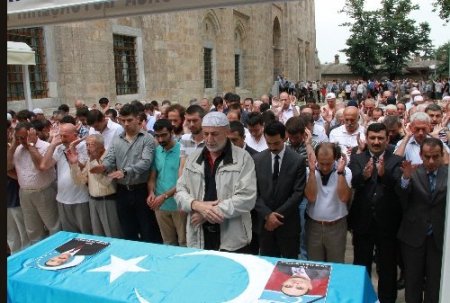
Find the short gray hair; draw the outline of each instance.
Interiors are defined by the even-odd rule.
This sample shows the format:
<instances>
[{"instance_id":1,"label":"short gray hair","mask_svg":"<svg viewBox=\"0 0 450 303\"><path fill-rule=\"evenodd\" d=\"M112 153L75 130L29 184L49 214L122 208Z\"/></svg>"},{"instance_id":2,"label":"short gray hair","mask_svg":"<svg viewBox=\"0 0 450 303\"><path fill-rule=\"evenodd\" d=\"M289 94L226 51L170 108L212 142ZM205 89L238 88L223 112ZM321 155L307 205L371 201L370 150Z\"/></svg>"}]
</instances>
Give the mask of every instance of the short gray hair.
<instances>
[{"instance_id":1,"label":"short gray hair","mask_svg":"<svg viewBox=\"0 0 450 303\"><path fill-rule=\"evenodd\" d=\"M429 123L431 123L431 119L430 119L429 115L423 112L415 112L410 118L410 122L412 123L416 121L421 121Z\"/></svg>"},{"instance_id":2,"label":"short gray hair","mask_svg":"<svg viewBox=\"0 0 450 303\"><path fill-rule=\"evenodd\" d=\"M90 139L91 138L95 140L95 142L96 142L104 146L104 137L102 135L98 134L93 134L89 135L86 139Z\"/></svg>"}]
</instances>

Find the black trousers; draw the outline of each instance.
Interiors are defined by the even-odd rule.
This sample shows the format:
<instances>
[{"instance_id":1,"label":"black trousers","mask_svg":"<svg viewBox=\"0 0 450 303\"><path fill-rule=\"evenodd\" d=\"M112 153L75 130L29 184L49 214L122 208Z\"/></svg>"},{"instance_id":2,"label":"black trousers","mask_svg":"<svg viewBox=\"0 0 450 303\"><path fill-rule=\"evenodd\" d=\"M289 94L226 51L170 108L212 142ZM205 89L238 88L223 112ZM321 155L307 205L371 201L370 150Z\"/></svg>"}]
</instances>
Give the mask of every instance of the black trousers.
<instances>
[{"instance_id":1,"label":"black trousers","mask_svg":"<svg viewBox=\"0 0 450 303\"><path fill-rule=\"evenodd\" d=\"M128 190L122 187L118 187L117 192L117 206L118 216L125 239L156 243L162 243L162 239L159 227L157 223L154 211L149 208L146 202L148 191L146 187L132 190Z\"/></svg>"},{"instance_id":2,"label":"black trousers","mask_svg":"<svg viewBox=\"0 0 450 303\"><path fill-rule=\"evenodd\" d=\"M371 232L367 234L361 234L353 233L354 259L354 264L365 266L370 277L371 275L374 250L376 246L377 252L377 263L379 270L378 293L378 297L381 303L395 303L397 296L397 242L396 235L394 234L390 235L382 234L376 230L374 225Z\"/></svg>"},{"instance_id":3,"label":"black trousers","mask_svg":"<svg viewBox=\"0 0 450 303\"><path fill-rule=\"evenodd\" d=\"M260 243L260 255L272 257L278 257L285 258L298 259L300 243L300 230L296 233L292 235L287 236L282 233L276 229L275 231L267 231L264 227L259 235Z\"/></svg>"},{"instance_id":4,"label":"black trousers","mask_svg":"<svg viewBox=\"0 0 450 303\"><path fill-rule=\"evenodd\" d=\"M442 252L437 247L435 243L434 236L430 235L426 239L424 244L419 247L412 247L402 242L402 251L405 268L405 298L407 303L438 303L439 301L440 282L441 276Z\"/></svg>"}]
</instances>

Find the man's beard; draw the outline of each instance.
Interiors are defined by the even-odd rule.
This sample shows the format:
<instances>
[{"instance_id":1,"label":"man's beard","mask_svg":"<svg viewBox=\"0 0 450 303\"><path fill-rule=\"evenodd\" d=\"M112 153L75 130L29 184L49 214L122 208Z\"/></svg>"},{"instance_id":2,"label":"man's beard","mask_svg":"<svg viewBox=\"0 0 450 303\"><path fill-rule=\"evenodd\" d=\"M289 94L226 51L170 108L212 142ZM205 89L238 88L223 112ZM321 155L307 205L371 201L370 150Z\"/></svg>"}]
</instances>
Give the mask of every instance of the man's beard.
<instances>
[{"instance_id":1,"label":"man's beard","mask_svg":"<svg viewBox=\"0 0 450 303\"><path fill-rule=\"evenodd\" d=\"M209 152L218 152L224 149L225 145L226 147L227 140L224 141L224 142L213 147L209 147L208 144L205 144Z\"/></svg>"}]
</instances>

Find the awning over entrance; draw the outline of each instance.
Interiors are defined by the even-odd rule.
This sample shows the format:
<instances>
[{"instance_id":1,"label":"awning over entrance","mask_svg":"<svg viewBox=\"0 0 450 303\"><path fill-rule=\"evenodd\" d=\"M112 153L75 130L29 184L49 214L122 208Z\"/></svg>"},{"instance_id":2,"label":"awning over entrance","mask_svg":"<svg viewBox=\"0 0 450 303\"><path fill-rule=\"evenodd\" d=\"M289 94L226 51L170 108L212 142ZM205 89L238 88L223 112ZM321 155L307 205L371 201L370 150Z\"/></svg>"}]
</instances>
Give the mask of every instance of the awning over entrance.
<instances>
[{"instance_id":1,"label":"awning over entrance","mask_svg":"<svg viewBox=\"0 0 450 303\"><path fill-rule=\"evenodd\" d=\"M7 41L7 65L35 65L35 52L25 43L21 42L17 42Z\"/></svg>"}]
</instances>

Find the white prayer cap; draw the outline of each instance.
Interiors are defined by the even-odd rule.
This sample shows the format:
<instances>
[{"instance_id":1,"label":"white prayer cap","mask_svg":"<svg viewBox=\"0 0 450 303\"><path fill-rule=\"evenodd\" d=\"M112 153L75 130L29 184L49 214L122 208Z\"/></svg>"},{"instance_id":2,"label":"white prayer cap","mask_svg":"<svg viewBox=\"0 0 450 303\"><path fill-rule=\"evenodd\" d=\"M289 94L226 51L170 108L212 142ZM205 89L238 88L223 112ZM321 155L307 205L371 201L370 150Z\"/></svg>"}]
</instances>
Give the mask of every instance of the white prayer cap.
<instances>
[{"instance_id":1,"label":"white prayer cap","mask_svg":"<svg viewBox=\"0 0 450 303\"><path fill-rule=\"evenodd\" d=\"M420 91L416 89L415 89L411 91L410 94L412 96L421 95Z\"/></svg>"},{"instance_id":2,"label":"white prayer cap","mask_svg":"<svg viewBox=\"0 0 450 303\"><path fill-rule=\"evenodd\" d=\"M326 100L335 99L336 99L336 95L333 93L331 92L326 95Z\"/></svg>"},{"instance_id":3,"label":"white prayer cap","mask_svg":"<svg viewBox=\"0 0 450 303\"><path fill-rule=\"evenodd\" d=\"M11 121L12 119L12 117L10 113L7 113L7 120Z\"/></svg>"},{"instance_id":4,"label":"white prayer cap","mask_svg":"<svg viewBox=\"0 0 450 303\"><path fill-rule=\"evenodd\" d=\"M424 100L423 96L419 95L415 96L413 101L416 102L423 102Z\"/></svg>"},{"instance_id":5,"label":"white prayer cap","mask_svg":"<svg viewBox=\"0 0 450 303\"><path fill-rule=\"evenodd\" d=\"M222 112L214 111L215 112L210 112L204 116L203 120L202 121L202 126L205 127L218 127L229 126L229 122L226 115Z\"/></svg>"},{"instance_id":6,"label":"white prayer cap","mask_svg":"<svg viewBox=\"0 0 450 303\"><path fill-rule=\"evenodd\" d=\"M40 114L44 114L43 110L40 108L36 108L34 109L33 110L34 114L37 114L35 115Z\"/></svg>"},{"instance_id":7,"label":"white prayer cap","mask_svg":"<svg viewBox=\"0 0 450 303\"><path fill-rule=\"evenodd\" d=\"M442 101L449 102L450 102L450 96L446 96L442 98Z\"/></svg>"}]
</instances>

